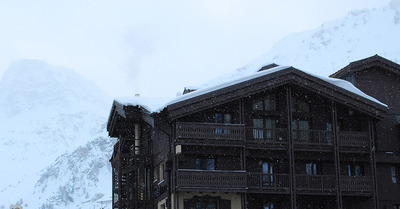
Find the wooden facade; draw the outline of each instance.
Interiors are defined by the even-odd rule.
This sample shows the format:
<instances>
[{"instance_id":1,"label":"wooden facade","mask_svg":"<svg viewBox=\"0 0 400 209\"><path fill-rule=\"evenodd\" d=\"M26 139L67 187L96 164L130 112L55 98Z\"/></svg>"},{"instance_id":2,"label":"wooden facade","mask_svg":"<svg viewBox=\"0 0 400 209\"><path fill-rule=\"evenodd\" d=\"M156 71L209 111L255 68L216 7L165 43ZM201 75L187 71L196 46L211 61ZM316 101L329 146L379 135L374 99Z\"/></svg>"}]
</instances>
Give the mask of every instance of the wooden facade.
<instances>
[{"instance_id":1,"label":"wooden facade","mask_svg":"<svg viewBox=\"0 0 400 209\"><path fill-rule=\"evenodd\" d=\"M315 77L291 67L269 72L266 68L251 78L200 94L189 93L176 102L170 102L162 111L153 113L140 106L114 101L107 127L110 136L118 138L111 161L113 169L113 208L153 209L157 208L192 209L240 209L333 208L347 209L354 208L390 208L397 205L400 197L393 195L399 188L391 175L398 167L396 163L399 145L386 146L386 141L398 142L398 140L381 138L388 135L399 138L399 128L394 134L380 133L388 116L388 107L381 103L338 86L326 80ZM392 82L400 88L399 80ZM379 148L388 147L383 152ZM399 126L392 123L394 129Z\"/></svg>"}]
</instances>

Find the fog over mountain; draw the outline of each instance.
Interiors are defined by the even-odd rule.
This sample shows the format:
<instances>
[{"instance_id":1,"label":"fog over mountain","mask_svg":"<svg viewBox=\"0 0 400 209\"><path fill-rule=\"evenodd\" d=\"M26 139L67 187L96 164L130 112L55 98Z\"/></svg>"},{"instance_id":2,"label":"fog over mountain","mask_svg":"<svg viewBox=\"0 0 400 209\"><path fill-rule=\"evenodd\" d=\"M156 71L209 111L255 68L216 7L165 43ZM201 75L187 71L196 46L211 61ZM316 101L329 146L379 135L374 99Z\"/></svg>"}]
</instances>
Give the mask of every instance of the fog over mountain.
<instances>
[{"instance_id":1,"label":"fog over mountain","mask_svg":"<svg viewBox=\"0 0 400 209\"><path fill-rule=\"evenodd\" d=\"M99 90L95 85L70 69L52 66L43 61L26 59L14 62L0 80L0 122L1 126L0 143L0 159L2 163L0 175L0 209L8 208L10 204L21 204L26 208L90 208L109 207L111 196L111 169L109 161L115 140L108 138L105 127L112 102L112 99ZM305 71L327 76L345 66L350 62L377 54L400 63L400 43L397 39L400 35L400 1L397 0L383 8L354 11L342 18L325 23L314 30L293 34L280 40L273 48L249 65L273 62L282 65L291 65ZM237 70L244 70L246 66Z\"/></svg>"},{"instance_id":2,"label":"fog over mountain","mask_svg":"<svg viewBox=\"0 0 400 209\"><path fill-rule=\"evenodd\" d=\"M106 137L105 125L112 99L105 95L91 82L85 79L72 70L64 68L51 66L43 61L25 59L13 62L0 80L0 121L1 127L0 144L0 159L2 163L0 175L1 180L0 185L0 206L9 207L9 205L21 200L29 205L29 201L38 198L31 195L34 187L39 178L39 172L55 161L59 155L72 152L79 147L99 137ZM57 177L62 178L63 174ZM31 208L39 208L35 206Z\"/></svg>"}]
</instances>

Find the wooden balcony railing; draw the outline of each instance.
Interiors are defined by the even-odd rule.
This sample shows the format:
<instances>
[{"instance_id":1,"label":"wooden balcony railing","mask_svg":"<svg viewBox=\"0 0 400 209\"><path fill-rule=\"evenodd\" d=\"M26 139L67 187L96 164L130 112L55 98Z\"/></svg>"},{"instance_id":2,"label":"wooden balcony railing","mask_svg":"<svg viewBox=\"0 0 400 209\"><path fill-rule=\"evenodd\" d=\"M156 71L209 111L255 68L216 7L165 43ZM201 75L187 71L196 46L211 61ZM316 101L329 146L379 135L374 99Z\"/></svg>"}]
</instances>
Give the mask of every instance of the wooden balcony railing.
<instances>
[{"instance_id":1,"label":"wooden balcony railing","mask_svg":"<svg viewBox=\"0 0 400 209\"><path fill-rule=\"evenodd\" d=\"M305 144L310 145L321 146L332 145L332 143L333 135L331 131L315 130L293 130L293 139L296 144Z\"/></svg>"},{"instance_id":2,"label":"wooden balcony railing","mask_svg":"<svg viewBox=\"0 0 400 209\"><path fill-rule=\"evenodd\" d=\"M339 141L339 146L348 147L354 147L361 148L359 147L365 148L369 148L369 136L367 132L344 132L342 131L338 133L338 139L339 137L338 143Z\"/></svg>"},{"instance_id":3,"label":"wooden balcony railing","mask_svg":"<svg viewBox=\"0 0 400 209\"><path fill-rule=\"evenodd\" d=\"M372 177L370 176L341 176L341 185L342 191L357 192L372 192Z\"/></svg>"},{"instance_id":4,"label":"wooden balcony railing","mask_svg":"<svg viewBox=\"0 0 400 209\"><path fill-rule=\"evenodd\" d=\"M177 122L176 125L176 134L178 139L201 139L224 140L232 140L245 141L245 129L243 124L229 124L207 123L199 123Z\"/></svg>"},{"instance_id":5,"label":"wooden balcony railing","mask_svg":"<svg viewBox=\"0 0 400 209\"><path fill-rule=\"evenodd\" d=\"M181 169L176 171L177 179L177 188L206 188L219 190L224 189L246 189L246 171L228 171L214 170L208 171L210 170L203 170Z\"/></svg>"},{"instance_id":6,"label":"wooden balcony railing","mask_svg":"<svg viewBox=\"0 0 400 209\"><path fill-rule=\"evenodd\" d=\"M288 143L288 130L285 128L277 128L271 129L265 128L245 127L244 124L230 124L208 123L176 122L176 135L178 139L207 140L215 140L216 142L231 141L239 141L252 140L252 142L259 142L265 144L278 144L283 145ZM333 135L332 131L318 130L292 130L292 137L295 144L299 146L310 146L322 148L329 148L333 143ZM369 148L369 136L367 132L348 132L340 131L338 134L338 142L340 147L357 148Z\"/></svg>"},{"instance_id":7,"label":"wooden balcony railing","mask_svg":"<svg viewBox=\"0 0 400 209\"><path fill-rule=\"evenodd\" d=\"M258 189L271 189L275 190L279 189L280 190L284 190L289 188L289 174L274 174L254 173L247 173L247 183L249 188Z\"/></svg>"},{"instance_id":8,"label":"wooden balcony railing","mask_svg":"<svg viewBox=\"0 0 400 209\"><path fill-rule=\"evenodd\" d=\"M335 182L335 176L333 175L296 175L296 185L297 189L313 191L328 191L330 192L334 191L336 186Z\"/></svg>"}]
</instances>

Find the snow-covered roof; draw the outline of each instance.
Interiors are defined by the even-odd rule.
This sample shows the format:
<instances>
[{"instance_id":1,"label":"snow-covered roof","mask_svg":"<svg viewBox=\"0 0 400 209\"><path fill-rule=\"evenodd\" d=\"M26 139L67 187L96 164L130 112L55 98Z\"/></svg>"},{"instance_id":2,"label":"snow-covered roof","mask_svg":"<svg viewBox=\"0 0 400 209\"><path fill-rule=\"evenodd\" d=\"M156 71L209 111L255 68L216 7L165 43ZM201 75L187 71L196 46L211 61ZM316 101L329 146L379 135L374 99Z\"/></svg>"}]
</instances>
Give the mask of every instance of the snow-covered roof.
<instances>
[{"instance_id":1,"label":"snow-covered roof","mask_svg":"<svg viewBox=\"0 0 400 209\"><path fill-rule=\"evenodd\" d=\"M288 66L278 66L265 71L257 72L258 70L253 71L256 68L252 67L243 71L235 71L232 73L222 77L218 78L206 83L202 87L195 91L185 94L174 99L167 103L167 106L173 104L192 98L209 93L213 91L237 84L243 82L262 76L276 72L281 70L291 68ZM262 69L261 68L257 68L258 69Z\"/></svg>"},{"instance_id":2,"label":"snow-covered roof","mask_svg":"<svg viewBox=\"0 0 400 209\"><path fill-rule=\"evenodd\" d=\"M154 97L123 97L119 98L116 98L115 101L125 106L137 106L142 107L148 111L152 113L161 111L172 98L168 98L158 97L160 98Z\"/></svg>"},{"instance_id":3,"label":"snow-covered roof","mask_svg":"<svg viewBox=\"0 0 400 209\"><path fill-rule=\"evenodd\" d=\"M388 107L387 105L372 97L366 94L359 89L357 88L351 83L345 80L335 78L325 77L317 75L313 75L315 74L304 72L312 76L325 81L336 86L353 93L358 95L367 99L383 106Z\"/></svg>"},{"instance_id":4,"label":"snow-covered roof","mask_svg":"<svg viewBox=\"0 0 400 209\"><path fill-rule=\"evenodd\" d=\"M199 87L196 91L190 92L172 99L170 98L160 98L138 97L117 98L116 101L126 106L130 105L134 106L138 105L143 107L150 112L159 112L168 106L174 104L193 98L218 90L244 82L251 80L255 78L271 74L291 68L290 66L276 66L269 69L260 71L264 66L271 65L274 63L264 63L256 61L247 65L244 67L218 78L212 80ZM319 76L314 74L302 71L302 72L331 84L369 100L380 105L387 107L387 105L370 96L369 96L357 88L349 82L344 80L333 78Z\"/></svg>"}]
</instances>

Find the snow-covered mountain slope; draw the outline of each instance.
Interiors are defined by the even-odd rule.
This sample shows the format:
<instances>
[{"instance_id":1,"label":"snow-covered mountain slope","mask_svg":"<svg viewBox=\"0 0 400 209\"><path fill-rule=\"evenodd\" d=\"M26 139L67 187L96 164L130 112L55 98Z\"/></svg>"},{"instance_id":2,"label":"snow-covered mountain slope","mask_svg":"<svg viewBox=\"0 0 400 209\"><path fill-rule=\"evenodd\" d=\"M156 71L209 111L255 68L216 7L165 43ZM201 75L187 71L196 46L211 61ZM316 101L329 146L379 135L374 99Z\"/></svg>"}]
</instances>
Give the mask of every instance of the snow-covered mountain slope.
<instances>
[{"instance_id":1,"label":"snow-covered mountain slope","mask_svg":"<svg viewBox=\"0 0 400 209\"><path fill-rule=\"evenodd\" d=\"M53 163L56 158L62 154L70 152L92 140L104 131L104 127L112 100L106 96L92 83L69 69L52 66L42 61L34 60L19 60L10 65L0 81L0 123L1 127L0 144L0 177L0 207L6 207L20 200L24 201L28 195L21 195L32 191L39 177L38 172ZM38 208L33 205L29 208Z\"/></svg>"},{"instance_id":2,"label":"snow-covered mountain slope","mask_svg":"<svg viewBox=\"0 0 400 209\"><path fill-rule=\"evenodd\" d=\"M252 66L273 62L282 65L290 65L300 69L306 71L320 75L327 76L342 68L353 61L365 58L373 55L378 54L395 62L400 63L400 0L393 0L390 4L382 8L376 9L367 9L351 12L342 18L322 24L319 28L309 31L293 34L284 38L274 45L271 50L248 65L238 70L243 71L247 68L252 69Z\"/></svg>"},{"instance_id":3,"label":"snow-covered mountain slope","mask_svg":"<svg viewBox=\"0 0 400 209\"><path fill-rule=\"evenodd\" d=\"M39 197L35 200L31 200L31 204L39 206L43 209L50 208L87 208L111 206L111 167L109 162L115 141L107 138L107 134L104 130L103 136L99 136L84 146L80 147L71 153L62 155L56 159L55 163L48 167L41 173L40 178L37 182L33 194L34 197Z\"/></svg>"}]
</instances>

